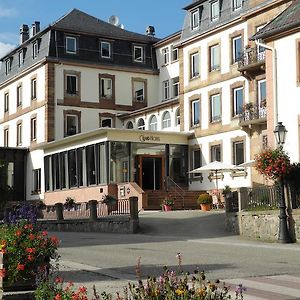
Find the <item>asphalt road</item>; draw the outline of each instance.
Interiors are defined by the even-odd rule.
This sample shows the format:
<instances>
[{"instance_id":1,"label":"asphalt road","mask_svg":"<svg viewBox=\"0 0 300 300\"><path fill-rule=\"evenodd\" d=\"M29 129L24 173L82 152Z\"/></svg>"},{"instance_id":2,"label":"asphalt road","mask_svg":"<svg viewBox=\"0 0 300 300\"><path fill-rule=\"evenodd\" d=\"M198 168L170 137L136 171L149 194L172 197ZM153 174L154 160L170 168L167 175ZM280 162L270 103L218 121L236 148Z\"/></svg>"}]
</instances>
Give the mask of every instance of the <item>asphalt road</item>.
<instances>
[{"instance_id":1,"label":"asphalt road","mask_svg":"<svg viewBox=\"0 0 300 300\"><path fill-rule=\"evenodd\" d=\"M283 274L300 275L300 244L283 244L244 240L225 231L224 226L225 212L177 211L171 212L145 212L140 215L141 233L129 235L123 234L83 233L55 233L61 240L61 246L59 252L61 256L60 265L60 274L67 280L72 280L76 285L95 286L100 291L112 291L122 290L127 281L136 281L135 268L137 260L141 256L141 274L145 278L149 275L159 275L165 265L174 270L178 269L177 253L181 252L183 269L191 272L196 269L205 270L208 278L213 279L226 279Z\"/></svg>"}]
</instances>

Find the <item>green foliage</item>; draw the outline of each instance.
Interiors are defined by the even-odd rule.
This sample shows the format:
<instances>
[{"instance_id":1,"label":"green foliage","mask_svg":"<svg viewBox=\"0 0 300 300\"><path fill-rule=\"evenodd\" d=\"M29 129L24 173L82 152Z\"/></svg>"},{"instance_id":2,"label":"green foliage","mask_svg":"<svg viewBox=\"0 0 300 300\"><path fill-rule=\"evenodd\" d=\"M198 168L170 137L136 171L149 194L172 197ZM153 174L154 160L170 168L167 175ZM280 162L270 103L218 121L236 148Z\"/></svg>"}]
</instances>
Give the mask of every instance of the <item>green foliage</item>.
<instances>
[{"instance_id":1,"label":"green foliage","mask_svg":"<svg viewBox=\"0 0 300 300\"><path fill-rule=\"evenodd\" d=\"M66 209L71 209L75 207L76 203L75 204L75 199L74 199L71 197L67 197L65 201L64 206Z\"/></svg>"},{"instance_id":2,"label":"green foliage","mask_svg":"<svg viewBox=\"0 0 300 300\"><path fill-rule=\"evenodd\" d=\"M102 203L103 203L107 205L115 205L117 203L117 199L113 196L108 194L106 195L104 195L102 199Z\"/></svg>"},{"instance_id":3,"label":"green foliage","mask_svg":"<svg viewBox=\"0 0 300 300\"><path fill-rule=\"evenodd\" d=\"M225 185L224 189L223 189L222 193L224 196L229 193L231 192L231 187L230 189L229 185Z\"/></svg>"},{"instance_id":4,"label":"green foliage","mask_svg":"<svg viewBox=\"0 0 300 300\"><path fill-rule=\"evenodd\" d=\"M197 203L200 204L212 204L213 201L212 196L207 193L202 193L204 194L200 194L197 200Z\"/></svg>"},{"instance_id":5,"label":"green foliage","mask_svg":"<svg viewBox=\"0 0 300 300\"><path fill-rule=\"evenodd\" d=\"M175 202L174 204L174 200L168 197L167 197L163 200L162 205L173 206L174 206Z\"/></svg>"}]
</instances>

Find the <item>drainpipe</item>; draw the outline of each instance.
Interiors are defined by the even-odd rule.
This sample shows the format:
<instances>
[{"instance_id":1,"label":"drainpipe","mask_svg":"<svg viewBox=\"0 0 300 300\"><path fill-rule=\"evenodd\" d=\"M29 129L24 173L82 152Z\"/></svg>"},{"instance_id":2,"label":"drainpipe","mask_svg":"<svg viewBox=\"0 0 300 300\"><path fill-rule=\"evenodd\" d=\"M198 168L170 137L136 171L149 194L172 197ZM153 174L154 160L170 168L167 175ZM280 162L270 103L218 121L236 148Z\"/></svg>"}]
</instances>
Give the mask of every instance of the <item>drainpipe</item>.
<instances>
[{"instance_id":1,"label":"drainpipe","mask_svg":"<svg viewBox=\"0 0 300 300\"><path fill-rule=\"evenodd\" d=\"M274 109L274 125L275 127L278 122L278 98L277 79L277 54L276 49L258 41L259 40L255 40L256 45L262 47L273 52L272 58L273 76L273 91Z\"/></svg>"}]
</instances>

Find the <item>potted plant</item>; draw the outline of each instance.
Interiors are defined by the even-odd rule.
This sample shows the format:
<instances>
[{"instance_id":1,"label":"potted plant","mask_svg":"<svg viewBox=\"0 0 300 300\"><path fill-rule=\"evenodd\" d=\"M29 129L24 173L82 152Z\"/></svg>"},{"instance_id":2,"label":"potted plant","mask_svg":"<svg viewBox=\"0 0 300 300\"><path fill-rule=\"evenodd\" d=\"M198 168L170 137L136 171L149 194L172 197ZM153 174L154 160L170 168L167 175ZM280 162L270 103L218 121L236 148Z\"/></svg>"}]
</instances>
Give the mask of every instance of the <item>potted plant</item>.
<instances>
[{"instance_id":1,"label":"potted plant","mask_svg":"<svg viewBox=\"0 0 300 300\"><path fill-rule=\"evenodd\" d=\"M223 197L227 199L232 197L232 193L231 188L227 185L225 185L224 190L223 188L222 195L225 196Z\"/></svg>"},{"instance_id":2,"label":"potted plant","mask_svg":"<svg viewBox=\"0 0 300 300\"><path fill-rule=\"evenodd\" d=\"M164 211L171 211L174 205L174 201L171 198L167 197L163 200L162 207Z\"/></svg>"},{"instance_id":3,"label":"potted plant","mask_svg":"<svg viewBox=\"0 0 300 300\"><path fill-rule=\"evenodd\" d=\"M73 210L71 209L75 208L75 200L73 198L69 197L67 197L65 201L64 206L67 210Z\"/></svg>"},{"instance_id":4,"label":"potted plant","mask_svg":"<svg viewBox=\"0 0 300 300\"><path fill-rule=\"evenodd\" d=\"M211 209L212 203L213 201L212 196L207 193L202 193L204 194L200 194L197 200L197 203L200 204L201 210L206 211L212 210Z\"/></svg>"},{"instance_id":5,"label":"potted plant","mask_svg":"<svg viewBox=\"0 0 300 300\"><path fill-rule=\"evenodd\" d=\"M112 211L117 209L116 204L117 206L117 200L114 196L107 194L108 195L104 195L102 199L102 203L106 204L107 206L108 213L109 215Z\"/></svg>"}]
</instances>

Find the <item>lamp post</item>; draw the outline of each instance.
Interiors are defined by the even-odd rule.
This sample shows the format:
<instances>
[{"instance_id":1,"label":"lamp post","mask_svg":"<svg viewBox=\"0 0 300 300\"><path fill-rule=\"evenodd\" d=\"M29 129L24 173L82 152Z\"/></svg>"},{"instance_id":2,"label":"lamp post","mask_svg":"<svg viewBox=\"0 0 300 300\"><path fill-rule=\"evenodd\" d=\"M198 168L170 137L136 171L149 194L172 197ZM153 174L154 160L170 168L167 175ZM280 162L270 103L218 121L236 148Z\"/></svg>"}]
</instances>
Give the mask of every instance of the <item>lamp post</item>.
<instances>
[{"instance_id":1,"label":"lamp post","mask_svg":"<svg viewBox=\"0 0 300 300\"><path fill-rule=\"evenodd\" d=\"M283 243L290 243L293 241L292 240L289 233L287 222L286 205L285 200L284 189L284 185L285 185L283 176L281 176L280 179L280 185L281 191L280 200L279 211L280 209L279 216L279 225L278 242ZM274 133L278 148L282 149L285 142L286 135L287 131L285 127L282 123L283 122L278 122L274 130Z\"/></svg>"}]
</instances>

